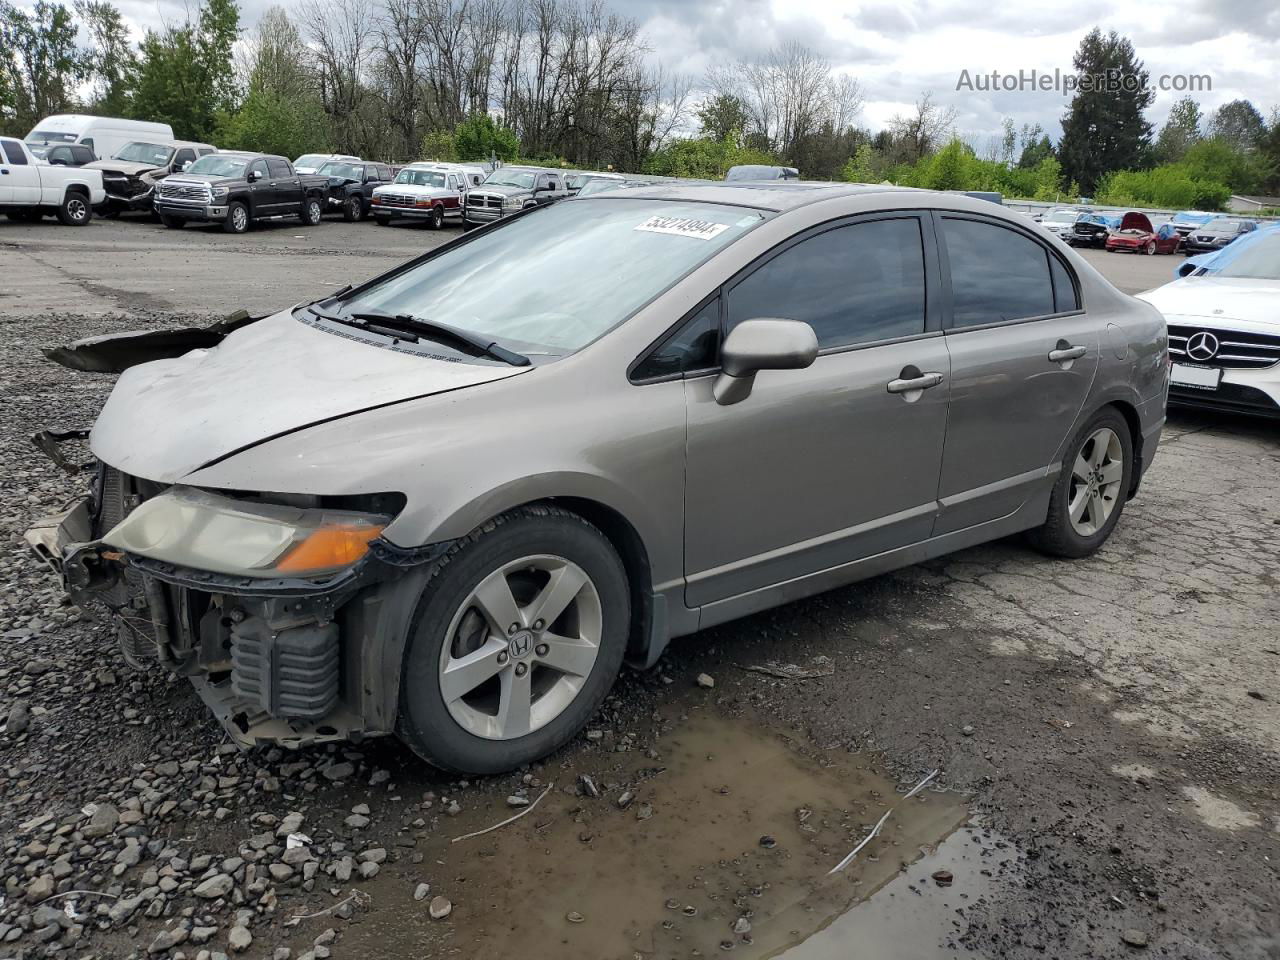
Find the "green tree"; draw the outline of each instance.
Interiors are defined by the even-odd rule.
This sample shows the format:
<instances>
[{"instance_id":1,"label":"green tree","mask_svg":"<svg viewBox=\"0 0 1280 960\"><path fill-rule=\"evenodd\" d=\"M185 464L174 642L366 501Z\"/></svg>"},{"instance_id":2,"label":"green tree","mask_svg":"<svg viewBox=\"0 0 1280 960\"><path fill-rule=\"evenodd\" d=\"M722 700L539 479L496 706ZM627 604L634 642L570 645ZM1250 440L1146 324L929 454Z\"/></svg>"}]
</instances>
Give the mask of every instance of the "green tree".
<instances>
[{"instance_id":1,"label":"green tree","mask_svg":"<svg viewBox=\"0 0 1280 960\"><path fill-rule=\"evenodd\" d=\"M424 135L421 146L422 158L440 161L449 162L457 161L459 157L458 146L453 134L443 131L432 131Z\"/></svg>"},{"instance_id":2,"label":"green tree","mask_svg":"<svg viewBox=\"0 0 1280 960\"><path fill-rule=\"evenodd\" d=\"M1264 188L1273 195L1280 192L1280 107L1272 113L1271 122L1267 132L1260 145L1260 151L1263 170L1263 178Z\"/></svg>"},{"instance_id":3,"label":"green tree","mask_svg":"<svg viewBox=\"0 0 1280 960\"><path fill-rule=\"evenodd\" d=\"M1137 57L1131 42L1114 31L1105 35L1096 27L1083 38L1073 61L1076 72L1082 83L1062 121L1063 134L1057 153L1067 177L1079 181L1083 189L1090 192L1106 172L1142 166L1149 152L1151 128L1143 113L1155 97L1149 86L1149 73Z\"/></svg>"},{"instance_id":4,"label":"green tree","mask_svg":"<svg viewBox=\"0 0 1280 960\"><path fill-rule=\"evenodd\" d=\"M1200 130L1202 119L1201 111L1197 102L1188 96L1180 99L1172 106L1167 121L1161 129L1156 142L1156 154L1162 163L1172 163L1181 160L1188 150L1202 138Z\"/></svg>"},{"instance_id":5,"label":"green tree","mask_svg":"<svg viewBox=\"0 0 1280 960\"><path fill-rule=\"evenodd\" d=\"M875 151L870 142L865 142L859 146L854 156L847 161L841 171L841 178L847 182L862 183L876 183L880 181L882 175Z\"/></svg>"},{"instance_id":6,"label":"green tree","mask_svg":"<svg viewBox=\"0 0 1280 960\"><path fill-rule=\"evenodd\" d=\"M740 98L731 94L722 93L705 100L698 108L697 115L701 128L701 136L718 142L723 140L732 133L739 137L748 125L748 118L745 106Z\"/></svg>"},{"instance_id":7,"label":"green tree","mask_svg":"<svg viewBox=\"0 0 1280 960\"><path fill-rule=\"evenodd\" d=\"M266 152L293 158L305 153L324 152L328 147L327 118L317 99L292 100L271 92L259 89L250 92L237 111L223 113L219 118L214 137L219 146L225 149L239 149Z\"/></svg>"},{"instance_id":8,"label":"green tree","mask_svg":"<svg viewBox=\"0 0 1280 960\"><path fill-rule=\"evenodd\" d=\"M973 178L970 166L974 157L971 149L958 138L954 138L928 160L920 185L935 190L954 190L977 189L970 184Z\"/></svg>"},{"instance_id":9,"label":"green tree","mask_svg":"<svg viewBox=\"0 0 1280 960\"><path fill-rule=\"evenodd\" d=\"M90 107L96 113L109 116L128 116L131 108L131 99L138 66L138 61L121 12L108 0L76 0L75 8L91 44L86 52L86 72L92 84L92 95Z\"/></svg>"},{"instance_id":10,"label":"green tree","mask_svg":"<svg viewBox=\"0 0 1280 960\"><path fill-rule=\"evenodd\" d=\"M141 44L141 60L133 106L135 116L169 123L180 138L204 141L213 139L220 116L233 108L236 90L232 62L232 50L239 33L239 13L235 0L204 0L195 21L167 28L162 32L149 31Z\"/></svg>"},{"instance_id":11,"label":"green tree","mask_svg":"<svg viewBox=\"0 0 1280 960\"><path fill-rule=\"evenodd\" d=\"M1018 161L1018 166L1025 169L1033 169L1037 167L1047 158L1055 158L1055 150L1047 134L1041 134L1038 140L1031 141L1024 145Z\"/></svg>"},{"instance_id":12,"label":"green tree","mask_svg":"<svg viewBox=\"0 0 1280 960\"><path fill-rule=\"evenodd\" d=\"M1238 99L1221 106L1211 116L1208 125L1208 136L1222 140L1240 152L1251 152L1257 149L1267 133L1267 126L1262 115L1248 100Z\"/></svg>"},{"instance_id":13,"label":"green tree","mask_svg":"<svg viewBox=\"0 0 1280 960\"><path fill-rule=\"evenodd\" d=\"M1260 188L1266 176L1265 160L1256 148L1249 151L1241 150L1225 139L1215 137L1201 141L1190 148L1182 159L1181 164L1192 179L1224 184L1236 193L1253 193Z\"/></svg>"},{"instance_id":14,"label":"green tree","mask_svg":"<svg viewBox=\"0 0 1280 960\"><path fill-rule=\"evenodd\" d=\"M87 75L85 53L77 46L77 28L70 9L62 4L40 0L28 11L18 8L6 0L0 0L0 69L7 77L0 86L5 92L6 101L0 101L0 107L12 132L22 136L44 116L71 111L76 105L75 88Z\"/></svg>"},{"instance_id":15,"label":"green tree","mask_svg":"<svg viewBox=\"0 0 1280 960\"><path fill-rule=\"evenodd\" d=\"M489 114L482 112L474 112L456 126L453 135L458 157L464 160L488 160L492 155L503 161L513 161L518 157L520 148L519 141L514 131L497 124Z\"/></svg>"},{"instance_id":16,"label":"green tree","mask_svg":"<svg viewBox=\"0 0 1280 960\"><path fill-rule=\"evenodd\" d=\"M1056 201L1060 198L1062 176L1061 165L1055 156L1050 155L1043 158L1034 168L1033 197L1038 200Z\"/></svg>"}]
</instances>

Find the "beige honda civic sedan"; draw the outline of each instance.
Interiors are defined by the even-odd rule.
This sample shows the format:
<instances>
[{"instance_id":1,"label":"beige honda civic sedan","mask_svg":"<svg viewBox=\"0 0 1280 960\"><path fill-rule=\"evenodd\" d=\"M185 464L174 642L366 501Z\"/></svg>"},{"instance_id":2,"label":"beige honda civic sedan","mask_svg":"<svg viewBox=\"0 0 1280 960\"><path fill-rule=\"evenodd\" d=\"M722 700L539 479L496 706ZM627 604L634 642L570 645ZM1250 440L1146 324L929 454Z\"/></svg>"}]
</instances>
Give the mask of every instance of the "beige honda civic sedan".
<instances>
[{"instance_id":1,"label":"beige honda civic sedan","mask_svg":"<svg viewBox=\"0 0 1280 960\"><path fill-rule=\"evenodd\" d=\"M123 371L89 438L98 467L84 501L28 534L79 602L118 620L124 657L184 674L237 742L293 745L393 733L429 762L462 772L501 772L551 752L573 737L597 709L624 663L653 665L671 638L971 545L1025 531L1033 545L1061 557L1086 557L1106 542L1154 455L1164 418L1169 365L1164 321L1154 308L1120 293L1068 248L1024 217L982 199L895 188L785 181L645 187L543 205L474 231L366 283L261 319L236 318L209 329L96 338L51 353L77 368Z\"/></svg>"}]
</instances>

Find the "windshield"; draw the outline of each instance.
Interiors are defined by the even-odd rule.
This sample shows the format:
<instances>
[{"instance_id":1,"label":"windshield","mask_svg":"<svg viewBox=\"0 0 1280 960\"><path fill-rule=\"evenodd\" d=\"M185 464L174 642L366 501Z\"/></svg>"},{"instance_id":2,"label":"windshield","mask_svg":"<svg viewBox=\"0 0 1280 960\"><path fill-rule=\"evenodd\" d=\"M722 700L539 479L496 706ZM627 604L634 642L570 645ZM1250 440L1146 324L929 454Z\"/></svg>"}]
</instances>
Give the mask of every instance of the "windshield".
<instances>
[{"instance_id":1,"label":"windshield","mask_svg":"<svg viewBox=\"0 0 1280 960\"><path fill-rule=\"evenodd\" d=\"M547 205L506 221L343 302L344 312L370 311L411 315L474 332L521 353L561 355L573 352L600 337L698 265L763 221L759 212L707 203L671 202L603 197L592 201ZM566 264L590 263L590 270L568 270Z\"/></svg>"},{"instance_id":2,"label":"windshield","mask_svg":"<svg viewBox=\"0 0 1280 960\"><path fill-rule=\"evenodd\" d=\"M395 179L394 183L426 187L444 187L446 182L446 174L442 172L417 169L402 169Z\"/></svg>"},{"instance_id":3,"label":"windshield","mask_svg":"<svg viewBox=\"0 0 1280 960\"><path fill-rule=\"evenodd\" d=\"M198 159L187 168L185 173L199 175L232 177L241 174L253 157L219 154L210 154Z\"/></svg>"},{"instance_id":4,"label":"windshield","mask_svg":"<svg viewBox=\"0 0 1280 960\"><path fill-rule=\"evenodd\" d=\"M1208 230L1232 232L1238 229L1242 221L1225 218L1214 218L1204 225L1204 229Z\"/></svg>"},{"instance_id":5,"label":"windshield","mask_svg":"<svg viewBox=\"0 0 1280 960\"><path fill-rule=\"evenodd\" d=\"M536 175L530 172L499 170L492 173L482 182L486 185L499 185L515 187L525 189L532 189Z\"/></svg>"},{"instance_id":6,"label":"windshield","mask_svg":"<svg viewBox=\"0 0 1280 960\"><path fill-rule=\"evenodd\" d=\"M1069 210L1062 210L1058 211L1053 211L1044 217L1045 221L1060 223L1070 223L1075 221L1079 215L1078 212Z\"/></svg>"},{"instance_id":7,"label":"windshield","mask_svg":"<svg viewBox=\"0 0 1280 960\"><path fill-rule=\"evenodd\" d=\"M298 157L294 162L295 167L302 166L304 167L315 168L329 159L329 155L323 155L309 154Z\"/></svg>"},{"instance_id":8,"label":"windshield","mask_svg":"<svg viewBox=\"0 0 1280 960\"><path fill-rule=\"evenodd\" d=\"M1280 281L1280 231L1269 233L1265 236L1251 235L1247 240L1243 239L1232 244L1230 249L1241 247L1225 266L1216 272L1216 276L1273 280Z\"/></svg>"},{"instance_id":9,"label":"windshield","mask_svg":"<svg viewBox=\"0 0 1280 960\"><path fill-rule=\"evenodd\" d=\"M130 162L149 164L156 166L164 166L168 164L174 152L174 148L160 145L142 142L133 142L128 144L115 155L114 159Z\"/></svg>"},{"instance_id":10,"label":"windshield","mask_svg":"<svg viewBox=\"0 0 1280 960\"><path fill-rule=\"evenodd\" d=\"M320 166L317 173L331 177L336 177L360 181L363 177L363 169L350 163L338 161L329 161Z\"/></svg>"},{"instance_id":11,"label":"windshield","mask_svg":"<svg viewBox=\"0 0 1280 960\"><path fill-rule=\"evenodd\" d=\"M46 144L63 143L74 143L77 139L77 134L48 131L32 131L25 139L29 150L34 156L43 158L47 152Z\"/></svg>"}]
</instances>

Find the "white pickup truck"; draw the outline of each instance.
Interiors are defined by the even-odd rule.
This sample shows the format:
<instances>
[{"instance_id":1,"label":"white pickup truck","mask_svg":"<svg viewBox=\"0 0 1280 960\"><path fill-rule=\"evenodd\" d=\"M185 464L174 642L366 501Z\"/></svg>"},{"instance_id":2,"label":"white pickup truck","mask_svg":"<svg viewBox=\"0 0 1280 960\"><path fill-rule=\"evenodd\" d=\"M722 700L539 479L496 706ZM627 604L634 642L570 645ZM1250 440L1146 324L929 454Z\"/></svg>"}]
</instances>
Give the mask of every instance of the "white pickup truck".
<instances>
[{"instance_id":1,"label":"white pickup truck","mask_svg":"<svg viewBox=\"0 0 1280 960\"><path fill-rule=\"evenodd\" d=\"M93 208L102 205L106 200L101 171L84 167L71 167L47 164L32 155L23 141L12 138L0 138L0 210L12 220L34 221L52 213L65 225L83 226L90 222Z\"/></svg>"}]
</instances>

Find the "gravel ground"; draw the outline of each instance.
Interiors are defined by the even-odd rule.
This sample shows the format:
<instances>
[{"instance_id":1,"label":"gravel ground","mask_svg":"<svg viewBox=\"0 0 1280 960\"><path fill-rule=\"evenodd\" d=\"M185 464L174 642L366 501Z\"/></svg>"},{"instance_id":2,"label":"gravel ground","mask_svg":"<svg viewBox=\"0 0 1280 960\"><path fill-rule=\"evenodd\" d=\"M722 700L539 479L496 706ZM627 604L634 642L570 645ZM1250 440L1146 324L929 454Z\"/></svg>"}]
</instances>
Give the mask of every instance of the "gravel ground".
<instances>
[{"instance_id":1,"label":"gravel ground","mask_svg":"<svg viewBox=\"0 0 1280 960\"><path fill-rule=\"evenodd\" d=\"M302 751L234 751L182 680L130 672L114 653L112 634L66 603L51 577L26 555L20 536L33 518L58 509L79 490L28 444L39 426L88 424L110 386L110 378L75 374L42 361L39 348L95 333L206 320L239 305L262 311L368 274L452 233L329 224L294 242L292 225L237 238L97 222L88 230L0 227L0 447L4 456L0 510L0 957L247 957L486 956L476 945L506 918L466 877L484 878L496 851L534 875L546 857L583 856L549 840L566 820L597 832L645 829L618 801L653 778L695 709L789 745L816 770L854 757L904 785L938 766L940 785L959 792L981 831L973 840L1014 851L978 897L935 911L920 884L880 905L932 933L937 955L1107 957L1141 953L1187 958L1280 956L1276 866L1280 856L1280 599L1276 594L1279 440L1274 425L1175 414L1141 496L1129 505L1115 538L1098 556L1075 564L1039 558L1016 541L999 542L718 628L677 643L654 672L625 676L588 735L536 768L479 782L454 782L425 769L393 741ZM465 857L449 859L448 837L501 820L555 782L557 789L535 812ZM1101 261L1127 289L1145 289L1151 259L1112 257ZM773 662L824 666L802 681L743 669ZM681 785L656 778L640 798L658 809ZM630 867L621 857L595 866L601 883L622 883ZM754 782L762 805L781 790L766 774ZM605 788L597 799L578 777L588 770ZM871 821L852 816L844 842ZM876 859L914 859L887 846Z\"/></svg>"}]
</instances>

